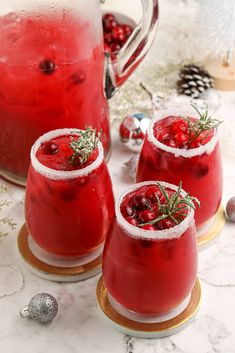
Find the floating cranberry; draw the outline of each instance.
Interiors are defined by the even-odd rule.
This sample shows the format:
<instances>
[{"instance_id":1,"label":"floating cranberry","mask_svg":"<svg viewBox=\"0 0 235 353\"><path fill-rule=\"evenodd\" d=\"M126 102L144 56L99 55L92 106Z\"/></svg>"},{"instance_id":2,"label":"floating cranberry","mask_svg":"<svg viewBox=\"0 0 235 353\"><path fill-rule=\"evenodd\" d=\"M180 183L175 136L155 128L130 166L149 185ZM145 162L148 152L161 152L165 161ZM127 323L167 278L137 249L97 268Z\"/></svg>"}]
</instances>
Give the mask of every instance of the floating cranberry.
<instances>
[{"instance_id":1,"label":"floating cranberry","mask_svg":"<svg viewBox=\"0 0 235 353\"><path fill-rule=\"evenodd\" d=\"M167 218L165 219L164 219L158 222L157 225L160 230L167 229L174 227L176 224L171 220Z\"/></svg>"},{"instance_id":2,"label":"floating cranberry","mask_svg":"<svg viewBox=\"0 0 235 353\"><path fill-rule=\"evenodd\" d=\"M152 203L156 202L156 194L157 188L154 186L150 187L149 187L145 193L145 197Z\"/></svg>"},{"instance_id":3,"label":"floating cranberry","mask_svg":"<svg viewBox=\"0 0 235 353\"><path fill-rule=\"evenodd\" d=\"M81 71L76 73L75 73L71 75L69 79L71 83L72 83L76 85L83 83L85 80L86 76L85 72Z\"/></svg>"},{"instance_id":4,"label":"floating cranberry","mask_svg":"<svg viewBox=\"0 0 235 353\"><path fill-rule=\"evenodd\" d=\"M52 75L54 72L56 68L56 66L54 62L50 60L46 59L42 61L41 61L39 65L40 70L46 75Z\"/></svg>"},{"instance_id":5,"label":"floating cranberry","mask_svg":"<svg viewBox=\"0 0 235 353\"><path fill-rule=\"evenodd\" d=\"M142 246L142 247L147 249L153 247L155 243L153 242L155 241L149 240L140 240L140 242L139 242ZM145 229L148 230L157 230L155 229Z\"/></svg>"},{"instance_id":6,"label":"floating cranberry","mask_svg":"<svg viewBox=\"0 0 235 353\"><path fill-rule=\"evenodd\" d=\"M187 130L187 125L188 125L186 121L182 119L177 119L179 120L174 121L171 125L169 129L171 134L176 134L180 132L186 132Z\"/></svg>"},{"instance_id":7,"label":"floating cranberry","mask_svg":"<svg viewBox=\"0 0 235 353\"><path fill-rule=\"evenodd\" d=\"M181 132L174 135L175 142L179 144L179 146L181 146L186 143L188 142L188 137L185 133Z\"/></svg>"},{"instance_id":8,"label":"floating cranberry","mask_svg":"<svg viewBox=\"0 0 235 353\"><path fill-rule=\"evenodd\" d=\"M125 216L125 218L130 216L130 217L134 216L135 212L134 212L133 208L128 205L124 205L126 206L122 206L121 208L121 212L122 214L124 218Z\"/></svg>"},{"instance_id":9,"label":"floating cranberry","mask_svg":"<svg viewBox=\"0 0 235 353\"><path fill-rule=\"evenodd\" d=\"M128 218L127 216L126 221L132 225L137 226L138 226L138 222L135 218L129 217Z\"/></svg>"},{"instance_id":10,"label":"floating cranberry","mask_svg":"<svg viewBox=\"0 0 235 353\"><path fill-rule=\"evenodd\" d=\"M156 212L151 210L145 210L141 212L140 212L138 216L139 216L139 219L143 222L148 222L154 220L156 217Z\"/></svg>"},{"instance_id":11,"label":"floating cranberry","mask_svg":"<svg viewBox=\"0 0 235 353\"><path fill-rule=\"evenodd\" d=\"M147 224L141 227L141 228L145 230L155 231L156 230L155 226L150 224Z\"/></svg>"},{"instance_id":12,"label":"floating cranberry","mask_svg":"<svg viewBox=\"0 0 235 353\"><path fill-rule=\"evenodd\" d=\"M137 211L142 211L148 208L149 208L149 203L147 199L143 196L140 196L139 195L132 197L129 201L129 205Z\"/></svg>"},{"instance_id":13,"label":"floating cranberry","mask_svg":"<svg viewBox=\"0 0 235 353\"><path fill-rule=\"evenodd\" d=\"M43 144L42 148L45 154L54 154L58 152L59 150L58 146L55 143L51 142L47 142Z\"/></svg>"},{"instance_id":14,"label":"floating cranberry","mask_svg":"<svg viewBox=\"0 0 235 353\"><path fill-rule=\"evenodd\" d=\"M195 175L200 178L206 176L208 174L209 170L208 165L207 165L200 163L196 166Z\"/></svg>"}]
</instances>

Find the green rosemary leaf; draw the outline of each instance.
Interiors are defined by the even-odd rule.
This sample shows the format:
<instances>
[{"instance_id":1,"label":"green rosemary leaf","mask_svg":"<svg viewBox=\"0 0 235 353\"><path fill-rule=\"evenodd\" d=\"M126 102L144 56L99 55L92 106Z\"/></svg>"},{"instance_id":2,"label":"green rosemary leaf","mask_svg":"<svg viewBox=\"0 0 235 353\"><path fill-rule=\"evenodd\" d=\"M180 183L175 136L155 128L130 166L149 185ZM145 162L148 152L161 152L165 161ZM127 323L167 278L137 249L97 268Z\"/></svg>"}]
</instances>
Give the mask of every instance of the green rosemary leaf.
<instances>
[{"instance_id":1,"label":"green rosemary leaf","mask_svg":"<svg viewBox=\"0 0 235 353\"><path fill-rule=\"evenodd\" d=\"M100 139L100 133L96 134L96 129L92 129L91 127L87 127L85 131L80 130L79 135L77 140L75 140L75 138L71 136L71 141L69 145L73 152L74 153L70 156L69 161L71 164L75 164L79 162L80 164L84 164L89 158L92 153L97 146Z\"/></svg>"}]
</instances>

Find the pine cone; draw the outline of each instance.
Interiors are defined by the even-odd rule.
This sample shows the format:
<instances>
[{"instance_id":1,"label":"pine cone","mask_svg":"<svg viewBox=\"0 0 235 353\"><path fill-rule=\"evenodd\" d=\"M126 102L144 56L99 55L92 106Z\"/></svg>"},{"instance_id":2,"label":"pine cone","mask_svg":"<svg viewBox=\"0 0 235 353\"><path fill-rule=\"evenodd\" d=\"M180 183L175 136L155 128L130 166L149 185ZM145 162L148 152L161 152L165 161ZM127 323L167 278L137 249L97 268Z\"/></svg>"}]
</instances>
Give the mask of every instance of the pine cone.
<instances>
[{"instance_id":1,"label":"pine cone","mask_svg":"<svg viewBox=\"0 0 235 353\"><path fill-rule=\"evenodd\" d=\"M177 82L177 89L179 94L184 94L192 97L193 98L199 98L201 93L210 88L214 86L214 81L207 71L203 69L203 68L193 64L188 64L190 65L184 65L182 69L180 70L179 75L180 79Z\"/></svg>"}]
</instances>

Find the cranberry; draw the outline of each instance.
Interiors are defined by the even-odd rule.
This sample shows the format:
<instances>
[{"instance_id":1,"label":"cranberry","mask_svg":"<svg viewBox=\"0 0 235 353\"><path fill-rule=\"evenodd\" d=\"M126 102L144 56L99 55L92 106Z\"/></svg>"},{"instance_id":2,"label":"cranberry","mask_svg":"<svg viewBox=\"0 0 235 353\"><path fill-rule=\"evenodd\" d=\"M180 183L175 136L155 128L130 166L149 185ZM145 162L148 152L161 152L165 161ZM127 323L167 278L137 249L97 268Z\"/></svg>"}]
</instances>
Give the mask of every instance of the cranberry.
<instances>
[{"instance_id":1,"label":"cranberry","mask_svg":"<svg viewBox=\"0 0 235 353\"><path fill-rule=\"evenodd\" d=\"M176 224L171 220L167 218L165 219L164 219L158 222L157 224L158 228L162 230L171 228L175 226Z\"/></svg>"},{"instance_id":2,"label":"cranberry","mask_svg":"<svg viewBox=\"0 0 235 353\"><path fill-rule=\"evenodd\" d=\"M126 24L122 24L124 25L121 25L124 32L127 38L128 37L131 35L131 34L133 30L132 31L132 27Z\"/></svg>"},{"instance_id":3,"label":"cranberry","mask_svg":"<svg viewBox=\"0 0 235 353\"><path fill-rule=\"evenodd\" d=\"M150 248L154 245L154 241L148 240L141 240L140 243L144 248ZM148 230L156 230L154 229L145 229Z\"/></svg>"},{"instance_id":4,"label":"cranberry","mask_svg":"<svg viewBox=\"0 0 235 353\"><path fill-rule=\"evenodd\" d=\"M110 46L112 52L117 52L121 49L121 45L117 43L113 42L115 43L111 43Z\"/></svg>"},{"instance_id":5,"label":"cranberry","mask_svg":"<svg viewBox=\"0 0 235 353\"><path fill-rule=\"evenodd\" d=\"M139 213L139 219L144 222L148 222L154 220L156 217L156 212L155 212L151 210L145 210Z\"/></svg>"},{"instance_id":6,"label":"cranberry","mask_svg":"<svg viewBox=\"0 0 235 353\"><path fill-rule=\"evenodd\" d=\"M111 52L112 51L109 45L105 43L104 44L104 51L107 52Z\"/></svg>"},{"instance_id":7,"label":"cranberry","mask_svg":"<svg viewBox=\"0 0 235 353\"><path fill-rule=\"evenodd\" d=\"M58 146L55 143L51 142L48 142L44 143L42 147L45 154L54 154L58 152L59 150Z\"/></svg>"},{"instance_id":8,"label":"cranberry","mask_svg":"<svg viewBox=\"0 0 235 353\"><path fill-rule=\"evenodd\" d=\"M200 140L199 142L196 138L196 140L191 141L188 146L190 149L196 148L200 147L201 143L200 145Z\"/></svg>"},{"instance_id":9,"label":"cranberry","mask_svg":"<svg viewBox=\"0 0 235 353\"><path fill-rule=\"evenodd\" d=\"M200 141L201 145L204 145L208 143L211 139L213 135L213 131L212 130L209 130L201 132L201 134L199 136Z\"/></svg>"},{"instance_id":10,"label":"cranberry","mask_svg":"<svg viewBox=\"0 0 235 353\"><path fill-rule=\"evenodd\" d=\"M141 229L153 231L157 230L156 229L154 226L154 225L147 224L147 225L142 226Z\"/></svg>"},{"instance_id":11,"label":"cranberry","mask_svg":"<svg viewBox=\"0 0 235 353\"><path fill-rule=\"evenodd\" d=\"M70 82L76 85L83 83L85 80L86 76L85 72L81 71L80 72L72 74L69 79L70 79Z\"/></svg>"},{"instance_id":12,"label":"cranberry","mask_svg":"<svg viewBox=\"0 0 235 353\"><path fill-rule=\"evenodd\" d=\"M61 188L60 192L60 196L63 200L64 201L69 202L75 199L76 197L76 195L75 188L71 187L73 188L69 188L65 186Z\"/></svg>"},{"instance_id":13,"label":"cranberry","mask_svg":"<svg viewBox=\"0 0 235 353\"><path fill-rule=\"evenodd\" d=\"M169 135L168 134L166 138L166 136L164 137L163 138L161 142L162 143L168 146L173 147L173 148L178 147L178 144L174 141L171 139Z\"/></svg>"},{"instance_id":14,"label":"cranberry","mask_svg":"<svg viewBox=\"0 0 235 353\"><path fill-rule=\"evenodd\" d=\"M126 206L122 206L121 208L121 212L122 214L124 218L125 216L125 218L130 216L130 217L134 216L135 212L134 212L133 208L128 205L124 205Z\"/></svg>"},{"instance_id":15,"label":"cranberry","mask_svg":"<svg viewBox=\"0 0 235 353\"><path fill-rule=\"evenodd\" d=\"M106 33L108 32L104 33L104 42L109 45L110 44L112 43L113 39L112 33Z\"/></svg>"},{"instance_id":16,"label":"cranberry","mask_svg":"<svg viewBox=\"0 0 235 353\"><path fill-rule=\"evenodd\" d=\"M202 177L206 176L208 174L209 170L208 166L202 163L199 163L196 167L195 173L197 177L201 178Z\"/></svg>"},{"instance_id":17,"label":"cranberry","mask_svg":"<svg viewBox=\"0 0 235 353\"><path fill-rule=\"evenodd\" d=\"M114 15L110 13L107 13L103 15L103 20L104 22L108 20L114 20L115 18L115 16Z\"/></svg>"},{"instance_id":18,"label":"cranberry","mask_svg":"<svg viewBox=\"0 0 235 353\"><path fill-rule=\"evenodd\" d=\"M187 127L188 123L185 120L181 119L177 119L170 125L170 129L169 129L171 134L174 135L180 132L185 132L187 131Z\"/></svg>"},{"instance_id":19,"label":"cranberry","mask_svg":"<svg viewBox=\"0 0 235 353\"><path fill-rule=\"evenodd\" d=\"M129 217L127 217L126 220L127 222L135 226L138 226L138 222L135 218Z\"/></svg>"},{"instance_id":20,"label":"cranberry","mask_svg":"<svg viewBox=\"0 0 235 353\"><path fill-rule=\"evenodd\" d=\"M41 61L39 65L40 70L41 70L44 74L49 75L53 74L56 68L56 66L54 62L50 60L46 59L42 61Z\"/></svg>"},{"instance_id":21,"label":"cranberry","mask_svg":"<svg viewBox=\"0 0 235 353\"><path fill-rule=\"evenodd\" d=\"M104 21L104 29L107 31L112 31L117 25L118 27L118 24L116 20L111 18Z\"/></svg>"},{"instance_id":22,"label":"cranberry","mask_svg":"<svg viewBox=\"0 0 235 353\"><path fill-rule=\"evenodd\" d=\"M119 25L115 27L112 30L112 36L115 41L120 44L122 43L126 36L122 26Z\"/></svg>"},{"instance_id":23,"label":"cranberry","mask_svg":"<svg viewBox=\"0 0 235 353\"><path fill-rule=\"evenodd\" d=\"M136 195L138 196L133 196L129 201L129 205L137 211L142 211L148 208L149 208L149 203L147 199L143 196L142 196Z\"/></svg>"},{"instance_id":24,"label":"cranberry","mask_svg":"<svg viewBox=\"0 0 235 353\"><path fill-rule=\"evenodd\" d=\"M152 186L148 187L145 193L145 197L152 203L156 202L156 195L158 194L159 190L156 186Z\"/></svg>"},{"instance_id":25,"label":"cranberry","mask_svg":"<svg viewBox=\"0 0 235 353\"><path fill-rule=\"evenodd\" d=\"M174 135L175 142L179 144L181 146L186 143L188 142L188 137L185 133L181 132Z\"/></svg>"},{"instance_id":26,"label":"cranberry","mask_svg":"<svg viewBox=\"0 0 235 353\"><path fill-rule=\"evenodd\" d=\"M233 198L230 198L226 205L226 213L229 221L231 222L235 222L235 197L231 197Z\"/></svg>"}]
</instances>

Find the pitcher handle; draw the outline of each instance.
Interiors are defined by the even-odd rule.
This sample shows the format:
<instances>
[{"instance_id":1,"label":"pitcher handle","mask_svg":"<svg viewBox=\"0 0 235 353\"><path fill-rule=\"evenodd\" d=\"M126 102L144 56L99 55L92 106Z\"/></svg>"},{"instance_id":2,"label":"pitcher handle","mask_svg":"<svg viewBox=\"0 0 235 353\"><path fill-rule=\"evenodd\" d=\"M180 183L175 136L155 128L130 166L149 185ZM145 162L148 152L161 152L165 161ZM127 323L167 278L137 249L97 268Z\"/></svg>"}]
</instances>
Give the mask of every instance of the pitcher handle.
<instances>
[{"instance_id":1,"label":"pitcher handle","mask_svg":"<svg viewBox=\"0 0 235 353\"><path fill-rule=\"evenodd\" d=\"M105 90L107 99L110 99L120 87L133 72L143 59L147 53L154 39L157 28L159 11L158 4L158 0L141 0L143 9L143 16L141 22L136 27L128 40L118 53L105 53L106 59L106 67Z\"/></svg>"}]
</instances>

